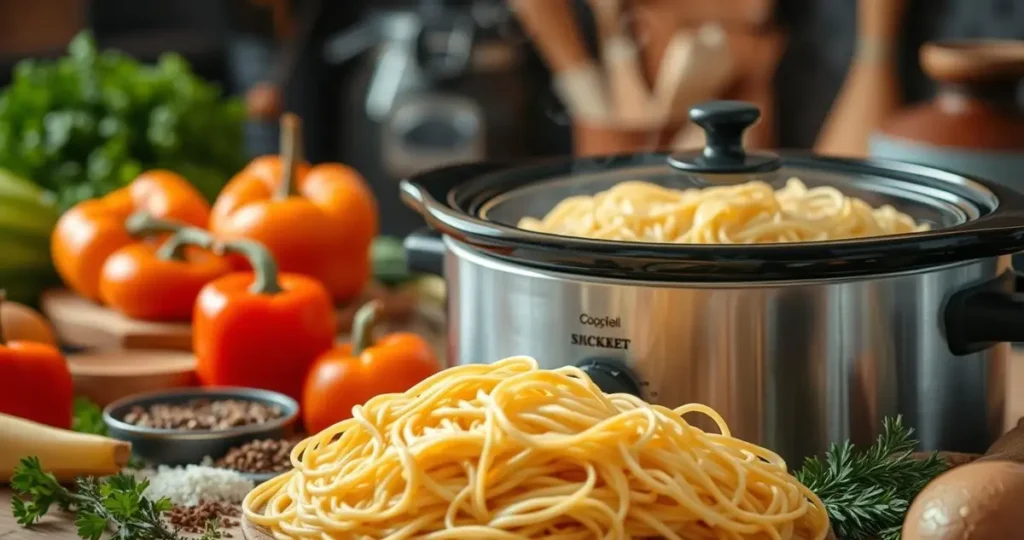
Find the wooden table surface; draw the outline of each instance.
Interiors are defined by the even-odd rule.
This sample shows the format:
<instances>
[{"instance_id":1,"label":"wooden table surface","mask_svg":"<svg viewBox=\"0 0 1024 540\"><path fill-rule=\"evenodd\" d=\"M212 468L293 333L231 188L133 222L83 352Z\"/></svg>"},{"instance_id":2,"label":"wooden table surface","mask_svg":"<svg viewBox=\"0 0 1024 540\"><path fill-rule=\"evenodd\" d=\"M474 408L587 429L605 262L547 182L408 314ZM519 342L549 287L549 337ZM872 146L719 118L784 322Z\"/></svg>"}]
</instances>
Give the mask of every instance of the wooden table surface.
<instances>
[{"instance_id":1,"label":"wooden table surface","mask_svg":"<svg viewBox=\"0 0 1024 540\"><path fill-rule=\"evenodd\" d=\"M18 526L10 512L10 493L8 488L0 488L0 540L42 539L55 540L72 540L78 538L72 521L66 516L56 514L47 518L31 529L25 529ZM1024 417L1024 380L1024 350L1016 350L1012 353L1008 368L1008 390L1006 398L1008 408L1007 417L1007 426L1013 426L1018 418ZM233 539L243 539L240 528L233 528L228 531ZM1017 389L1016 393L1010 389Z\"/></svg>"}]
</instances>

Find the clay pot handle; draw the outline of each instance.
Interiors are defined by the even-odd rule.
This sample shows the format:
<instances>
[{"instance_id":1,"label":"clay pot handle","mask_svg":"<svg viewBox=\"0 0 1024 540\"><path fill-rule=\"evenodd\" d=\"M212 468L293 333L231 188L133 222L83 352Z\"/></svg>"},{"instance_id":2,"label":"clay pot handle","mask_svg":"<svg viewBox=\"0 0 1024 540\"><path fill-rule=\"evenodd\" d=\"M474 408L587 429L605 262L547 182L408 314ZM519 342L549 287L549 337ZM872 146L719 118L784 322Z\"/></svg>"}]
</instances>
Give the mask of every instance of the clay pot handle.
<instances>
[{"instance_id":1,"label":"clay pot handle","mask_svg":"<svg viewBox=\"0 0 1024 540\"><path fill-rule=\"evenodd\" d=\"M954 84L989 83L1007 82L1012 84L1024 78L1024 41L1000 40L964 40L959 41L931 42L924 44L920 51L920 59L923 69L928 76L937 81Z\"/></svg>"}]
</instances>

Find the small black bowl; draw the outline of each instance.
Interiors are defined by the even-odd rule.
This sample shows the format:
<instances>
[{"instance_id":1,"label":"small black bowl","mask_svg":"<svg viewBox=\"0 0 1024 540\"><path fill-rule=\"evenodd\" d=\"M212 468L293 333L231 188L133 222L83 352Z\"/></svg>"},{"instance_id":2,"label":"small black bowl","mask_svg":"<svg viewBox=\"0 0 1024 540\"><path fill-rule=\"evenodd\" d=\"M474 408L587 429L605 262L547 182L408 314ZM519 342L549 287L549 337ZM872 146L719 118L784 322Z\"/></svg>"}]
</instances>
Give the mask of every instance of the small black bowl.
<instances>
[{"instance_id":1,"label":"small black bowl","mask_svg":"<svg viewBox=\"0 0 1024 540\"><path fill-rule=\"evenodd\" d=\"M293 433L300 405L294 399L276 392L251 388L233 387L179 389L138 394L126 397L109 404L103 411L103 417L111 437L132 443L133 454L147 462L158 465L171 465L200 464L205 457L220 458L233 448L252 440L289 438ZM124 421L124 416L135 406L145 407L158 404L182 404L196 399L253 401L280 408L284 416L268 422L227 429L203 430L163 429L137 426Z\"/></svg>"}]
</instances>

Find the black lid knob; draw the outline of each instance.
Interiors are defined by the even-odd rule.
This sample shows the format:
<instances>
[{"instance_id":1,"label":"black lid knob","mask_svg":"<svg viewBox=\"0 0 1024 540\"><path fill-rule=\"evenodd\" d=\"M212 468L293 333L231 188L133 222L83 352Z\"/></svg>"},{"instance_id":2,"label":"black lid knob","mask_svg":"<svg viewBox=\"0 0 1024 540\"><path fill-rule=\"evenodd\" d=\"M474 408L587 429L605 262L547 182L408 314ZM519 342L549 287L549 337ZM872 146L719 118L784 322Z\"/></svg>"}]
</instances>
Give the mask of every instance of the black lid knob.
<instances>
[{"instance_id":1,"label":"black lid knob","mask_svg":"<svg viewBox=\"0 0 1024 540\"><path fill-rule=\"evenodd\" d=\"M715 101L694 106L689 113L690 119L705 131L706 147L701 151L676 153L669 158L670 165L684 171L702 173L721 173L726 174L768 172L776 170L781 166L781 161L776 154L744 151L742 142L744 133L760 119L760 111L755 105L740 101Z\"/></svg>"}]
</instances>

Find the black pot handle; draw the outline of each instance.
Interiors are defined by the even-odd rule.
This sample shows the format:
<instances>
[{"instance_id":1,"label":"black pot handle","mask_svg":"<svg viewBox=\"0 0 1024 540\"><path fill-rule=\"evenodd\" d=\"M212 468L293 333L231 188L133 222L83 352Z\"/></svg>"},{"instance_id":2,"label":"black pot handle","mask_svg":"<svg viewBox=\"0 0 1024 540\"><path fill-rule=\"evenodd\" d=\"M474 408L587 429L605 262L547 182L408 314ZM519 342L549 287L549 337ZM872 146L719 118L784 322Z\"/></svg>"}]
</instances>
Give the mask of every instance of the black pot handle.
<instances>
[{"instance_id":1,"label":"black pot handle","mask_svg":"<svg viewBox=\"0 0 1024 540\"><path fill-rule=\"evenodd\" d=\"M1013 271L1008 271L996 279L955 293L948 301L945 312L946 338L951 351L958 356L974 353L1004 342L1024 342L1024 278L1024 274Z\"/></svg>"},{"instance_id":2,"label":"black pot handle","mask_svg":"<svg viewBox=\"0 0 1024 540\"><path fill-rule=\"evenodd\" d=\"M428 228L422 228L412 233L405 238L404 243L407 265L411 272L431 274L444 277L444 258L446 249L441 234Z\"/></svg>"}]
</instances>

